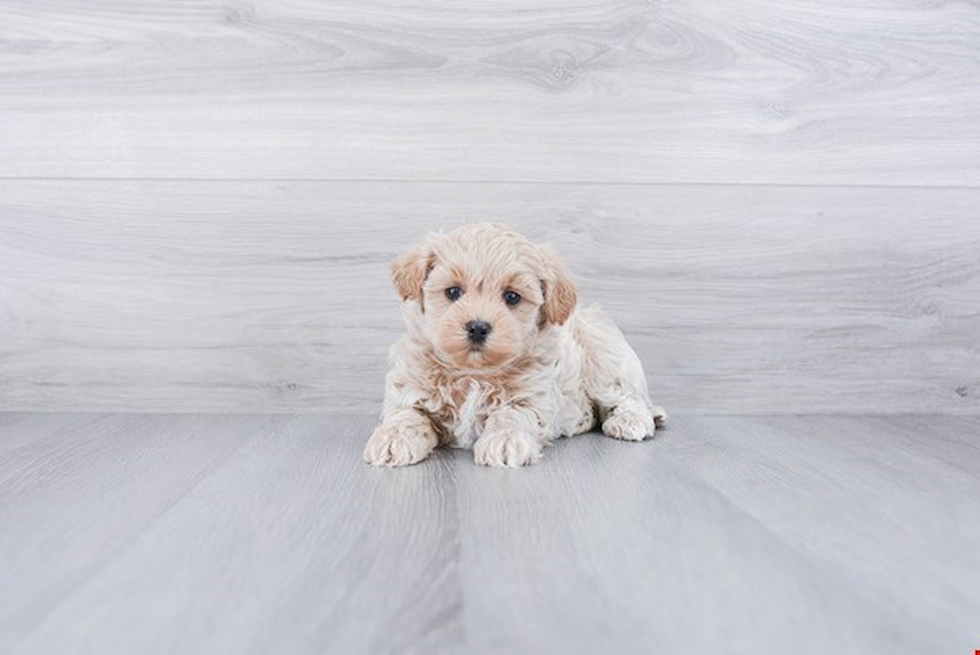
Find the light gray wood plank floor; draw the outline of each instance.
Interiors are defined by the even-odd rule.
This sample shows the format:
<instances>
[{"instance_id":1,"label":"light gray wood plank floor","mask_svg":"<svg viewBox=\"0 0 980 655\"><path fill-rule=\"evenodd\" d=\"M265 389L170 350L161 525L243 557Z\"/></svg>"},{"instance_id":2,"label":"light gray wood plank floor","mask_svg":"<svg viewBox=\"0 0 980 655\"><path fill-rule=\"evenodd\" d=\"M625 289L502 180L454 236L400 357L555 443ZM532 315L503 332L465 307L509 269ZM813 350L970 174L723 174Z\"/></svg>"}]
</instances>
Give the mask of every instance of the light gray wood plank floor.
<instances>
[{"instance_id":1,"label":"light gray wood plank floor","mask_svg":"<svg viewBox=\"0 0 980 655\"><path fill-rule=\"evenodd\" d=\"M466 451L441 451L422 465L402 470L376 470L360 462L360 449L373 420L367 417L44 414L0 414L0 653L598 653L964 653L980 646L980 417L891 416L676 417L654 442L627 445L594 434L558 441L538 466L518 471L477 468Z\"/></svg>"}]
</instances>

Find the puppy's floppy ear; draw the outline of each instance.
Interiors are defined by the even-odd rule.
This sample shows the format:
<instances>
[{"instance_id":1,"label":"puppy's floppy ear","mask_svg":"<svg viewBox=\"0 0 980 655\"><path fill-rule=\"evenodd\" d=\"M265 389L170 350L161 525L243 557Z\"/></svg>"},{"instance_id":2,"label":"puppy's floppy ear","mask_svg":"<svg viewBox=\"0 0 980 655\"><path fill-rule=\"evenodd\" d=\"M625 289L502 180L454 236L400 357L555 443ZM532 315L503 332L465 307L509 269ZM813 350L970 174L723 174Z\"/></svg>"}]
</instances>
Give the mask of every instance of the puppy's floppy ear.
<instances>
[{"instance_id":1,"label":"puppy's floppy ear","mask_svg":"<svg viewBox=\"0 0 980 655\"><path fill-rule=\"evenodd\" d=\"M577 292L575 286L563 265L554 254L548 250L542 250L545 266L545 272L542 282L544 297L542 311L545 319L552 324L561 325L565 323L571 315L577 305Z\"/></svg>"},{"instance_id":2,"label":"puppy's floppy ear","mask_svg":"<svg viewBox=\"0 0 980 655\"><path fill-rule=\"evenodd\" d=\"M401 255L391 263L392 281L399 295L402 300L416 300L420 298L422 293L422 287L435 262L435 256L429 243L427 242L412 248Z\"/></svg>"}]
</instances>

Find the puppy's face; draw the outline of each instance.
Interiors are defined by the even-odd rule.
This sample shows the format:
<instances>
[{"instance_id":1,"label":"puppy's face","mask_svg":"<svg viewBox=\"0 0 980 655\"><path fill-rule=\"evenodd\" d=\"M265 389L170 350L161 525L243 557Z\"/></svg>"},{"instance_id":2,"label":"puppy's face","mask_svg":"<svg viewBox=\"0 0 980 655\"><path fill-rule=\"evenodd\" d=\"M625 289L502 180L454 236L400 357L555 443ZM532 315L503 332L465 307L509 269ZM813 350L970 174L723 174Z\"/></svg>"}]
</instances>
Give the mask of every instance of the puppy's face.
<instances>
[{"instance_id":1,"label":"puppy's face","mask_svg":"<svg viewBox=\"0 0 980 655\"><path fill-rule=\"evenodd\" d=\"M558 263L538 247L500 225L477 224L464 227L446 235L436 236L402 256L393 266L393 280L403 300L416 300L424 335L441 361L459 370L491 370L511 363L527 352L536 337L549 323L560 324L566 320L575 306L575 288Z\"/></svg>"},{"instance_id":2,"label":"puppy's face","mask_svg":"<svg viewBox=\"0 0 980 655\"><path fill-rule=\"evenodd\" d=\"M423 307L430 340L439 358L459 369L494 368L508 363L524 352L538 329L539 308L544 302L539 280L523 261L509 262L498 271L480 271L464 258L442 262L437 260L423 287Z\"/></svg>"}]
</instances>

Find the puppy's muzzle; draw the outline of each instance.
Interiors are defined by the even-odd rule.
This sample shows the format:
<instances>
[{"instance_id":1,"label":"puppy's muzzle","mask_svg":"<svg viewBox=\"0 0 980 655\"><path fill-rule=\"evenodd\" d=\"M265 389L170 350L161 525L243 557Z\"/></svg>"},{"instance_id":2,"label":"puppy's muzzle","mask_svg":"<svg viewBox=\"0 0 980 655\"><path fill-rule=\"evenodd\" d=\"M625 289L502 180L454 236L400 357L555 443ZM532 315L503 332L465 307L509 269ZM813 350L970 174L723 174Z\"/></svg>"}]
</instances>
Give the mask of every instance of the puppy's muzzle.
<instances>
[{"instance_id":1,"label":"puppy's muzzle","mask_svg":"<svg viewBox=\"0 0 980 655\"><path fill-rule=\"evenodd\" d=\"M470 320L465 326L467 333L467 337L470 342L475 345L481 345L486 341L487 337L491 330L491 325L485 321L477 320Z\"/></svg>"}]
</instances>

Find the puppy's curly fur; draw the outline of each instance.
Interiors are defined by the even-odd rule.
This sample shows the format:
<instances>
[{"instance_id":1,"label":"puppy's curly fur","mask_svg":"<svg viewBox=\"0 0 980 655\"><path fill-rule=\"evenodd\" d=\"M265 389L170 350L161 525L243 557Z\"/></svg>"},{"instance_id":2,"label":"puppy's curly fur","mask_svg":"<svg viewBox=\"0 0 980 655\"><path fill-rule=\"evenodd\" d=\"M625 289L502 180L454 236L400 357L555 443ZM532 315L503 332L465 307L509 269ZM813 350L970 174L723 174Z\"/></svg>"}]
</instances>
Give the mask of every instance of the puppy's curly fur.
<instances>
[{"instance_id":1,"label":"puppy's curly fur","mask_svg":"<svg viewBox=\"0 0 980 655\"><path fill-rule=\"evenodd\" d=\"M429 238L397 259L392 266L392 279L401 298L407 334L392 347L381 423L371 435L364 453L365 461L377 466L401 466L423 461L438 444L472 449L477 464L516 467L539 461L544 446L555 438L590 431L598 422L606 436L637 442L653 434L667 417L661 408L651 405L640 361L615 325L599 309L576 310L577 290L560 262L549 252L500 224L478 223Z\"/></svg>"}]
</instances>

